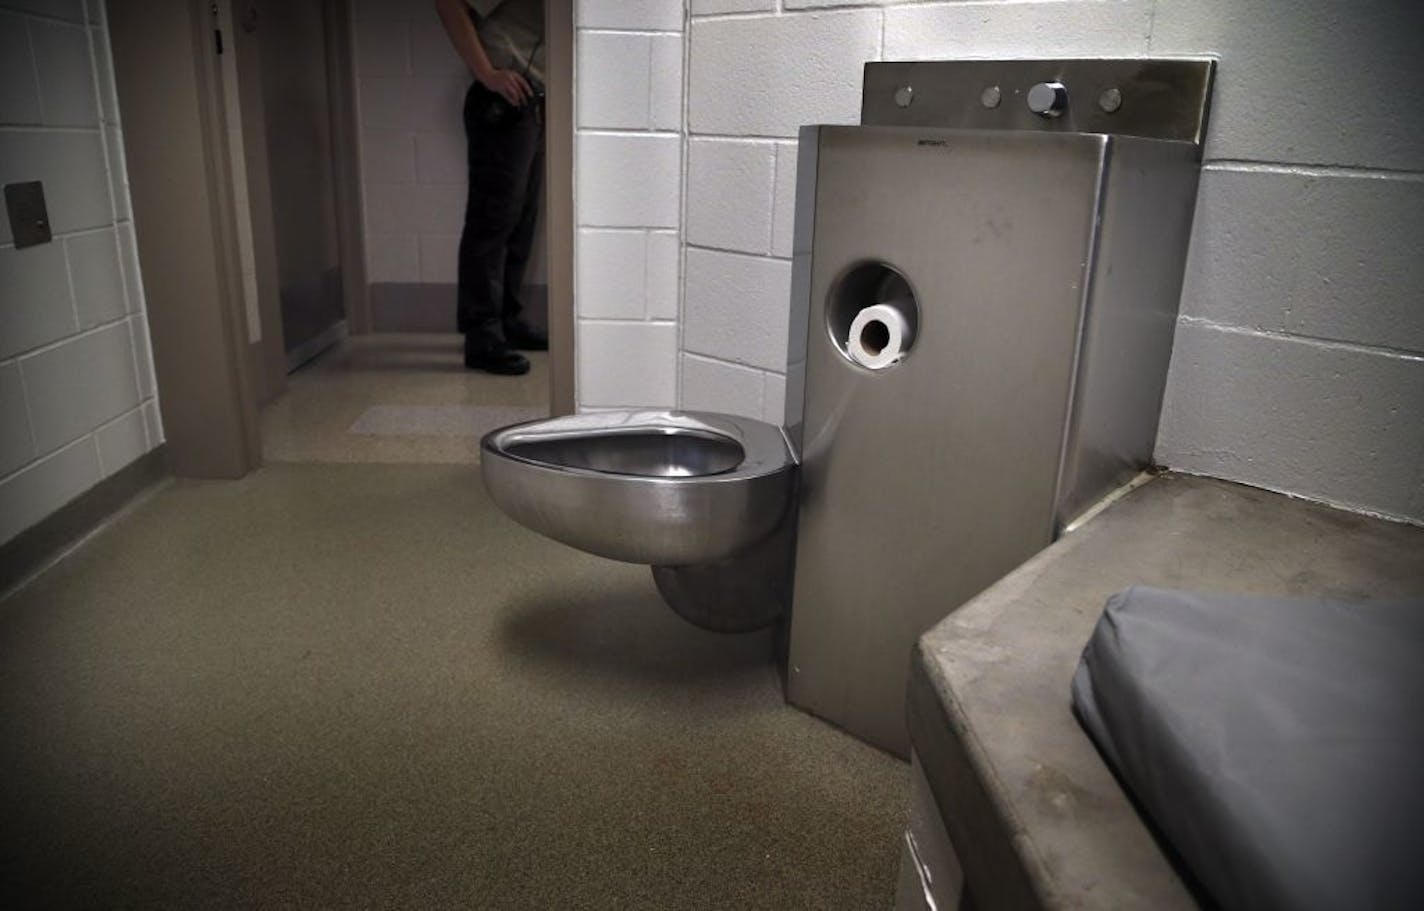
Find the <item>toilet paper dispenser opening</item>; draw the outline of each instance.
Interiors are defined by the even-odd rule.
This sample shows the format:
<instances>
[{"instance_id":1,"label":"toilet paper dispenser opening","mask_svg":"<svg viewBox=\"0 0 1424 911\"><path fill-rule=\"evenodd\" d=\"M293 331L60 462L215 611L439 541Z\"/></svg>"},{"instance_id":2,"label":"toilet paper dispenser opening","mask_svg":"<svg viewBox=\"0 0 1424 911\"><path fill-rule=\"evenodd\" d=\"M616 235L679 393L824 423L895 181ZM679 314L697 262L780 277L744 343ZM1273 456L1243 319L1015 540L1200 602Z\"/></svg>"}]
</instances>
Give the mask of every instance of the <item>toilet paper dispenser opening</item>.
<instances>
[{"instance_id":1,"label":"toilet paper dispenser opening","mask_svg":"<svg viewBox=\"0 0 1424 911\"><path fill-rule=\"evenodd\" d=\"M884 262L862 262L849 267L832 285L826 305L827 328L836 347L850 362L866 369L883 370L898 364L911 352L919 327L919 310L915 294L908 280L898 269Z\"/></svg>"}]
</instances>

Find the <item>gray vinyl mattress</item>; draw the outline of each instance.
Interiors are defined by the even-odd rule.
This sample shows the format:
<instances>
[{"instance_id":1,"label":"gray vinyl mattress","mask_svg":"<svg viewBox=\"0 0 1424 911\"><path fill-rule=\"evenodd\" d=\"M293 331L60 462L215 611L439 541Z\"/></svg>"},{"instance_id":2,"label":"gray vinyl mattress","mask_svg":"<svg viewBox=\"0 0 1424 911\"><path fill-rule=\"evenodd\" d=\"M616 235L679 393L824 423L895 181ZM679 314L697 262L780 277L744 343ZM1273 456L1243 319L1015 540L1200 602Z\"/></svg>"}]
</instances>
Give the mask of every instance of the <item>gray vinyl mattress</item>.
<instances>
[{"instance_id":1,"label":"gray vinyl mattress","mask_svg":"<svg viewBox=\"0 0 1424 911\"><path fill-rule=\"evenodd\" d=\"M1073 706L1081 723L1143 811L1213 901L1229 909L1400 909L1424 906L1424 602L1358 602L1230 596L1136 587L1110 597L1072 680Z\"/></svg>"}]
</instances>

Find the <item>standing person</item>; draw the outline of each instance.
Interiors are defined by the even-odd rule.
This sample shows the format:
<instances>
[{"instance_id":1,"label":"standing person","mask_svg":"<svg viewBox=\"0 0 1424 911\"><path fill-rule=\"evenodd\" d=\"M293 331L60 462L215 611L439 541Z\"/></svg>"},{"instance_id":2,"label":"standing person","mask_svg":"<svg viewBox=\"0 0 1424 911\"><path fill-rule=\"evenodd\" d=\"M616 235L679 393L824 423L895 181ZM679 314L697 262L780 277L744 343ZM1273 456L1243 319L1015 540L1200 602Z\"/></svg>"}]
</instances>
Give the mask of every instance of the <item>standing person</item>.
<instances>
[{"instance_id":1,"label":"standing person","mask_svg":"<svg viewBox=\"0 0 1424 911\"><path fill-rule=\"evenodd\" d=\"M465 367L509 375L528 373L530 362L515 349L547 350L547 337L522 319L521 289L533 239L543 167L544 0L436 0L437 10L454 47L474 78L464 101L463 120L467 139L468 191L464 224L459 248L457 324L464 337Z\"/></svg>"}]
</instances>

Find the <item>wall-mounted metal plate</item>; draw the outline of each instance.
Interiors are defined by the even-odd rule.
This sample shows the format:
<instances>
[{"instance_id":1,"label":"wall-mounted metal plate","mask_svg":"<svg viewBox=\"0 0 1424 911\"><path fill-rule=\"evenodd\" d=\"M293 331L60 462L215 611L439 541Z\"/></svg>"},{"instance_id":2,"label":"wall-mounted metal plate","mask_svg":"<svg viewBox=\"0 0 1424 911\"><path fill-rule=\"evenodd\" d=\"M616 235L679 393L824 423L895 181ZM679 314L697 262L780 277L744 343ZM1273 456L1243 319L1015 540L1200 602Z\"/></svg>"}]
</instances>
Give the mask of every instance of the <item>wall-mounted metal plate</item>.
<instances>
[{"instance_id":1,"label":"wall-mounted metal plate","mask_svg":"<svg viewBox=\"0 0 1424 911\"><path fill-rule=\"evenodd\" d=\"M4 192L7 210L16 249L51 242L52 236L42 185L39 181L4 185Z\"/></svg>"},{"instance_id":2,"label":"wall-mounted metal plate","mask_svg":"<svg viewBox=\"0 0 1424 911\"><path fill-rule=\"evenodd\" d=\"M1203 59L1077 59L1034 61L942 61L866 63L861 121L862 125L1021 130L1111 134L1203 143L1215 62ZM1061 110L1050 117L1031 109L1027 100L1033 87L1060 85L1066 94ZM904 107L896 102L907 87L913 92L914 104ZM992 105L985 100L989 91L1000 102Z\"/></svg>"}]
</instances>

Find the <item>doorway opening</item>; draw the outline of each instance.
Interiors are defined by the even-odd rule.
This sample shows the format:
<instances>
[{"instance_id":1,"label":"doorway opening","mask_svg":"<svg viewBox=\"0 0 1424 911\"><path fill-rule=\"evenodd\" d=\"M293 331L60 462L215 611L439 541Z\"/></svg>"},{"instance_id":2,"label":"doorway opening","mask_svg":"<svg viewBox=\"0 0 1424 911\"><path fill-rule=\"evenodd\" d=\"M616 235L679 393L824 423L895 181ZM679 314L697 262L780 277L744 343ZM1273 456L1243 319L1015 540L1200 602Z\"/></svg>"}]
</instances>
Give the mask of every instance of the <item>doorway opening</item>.
<instances>
[{"instance_id":1,"label":"doorway opening","mask_svg":"<svg viewBox=\"0 0 1424 911\"><path fill-rule=\"evenodd\" d=\"M550 336L552 351L523 351L531 370L517 377L466 369L456 322L457 280L468 176L462 106L471 78L431 4L342 0L218 0L215 29L227 39L221 62L248 347L247 360L257 402L264 461L473 462L482 435L498 426L572 410L572 15L566 4L546 4L546 174L535 239L520 290L527 322Z\"/></svg>"}]
</instances>

